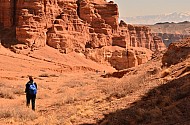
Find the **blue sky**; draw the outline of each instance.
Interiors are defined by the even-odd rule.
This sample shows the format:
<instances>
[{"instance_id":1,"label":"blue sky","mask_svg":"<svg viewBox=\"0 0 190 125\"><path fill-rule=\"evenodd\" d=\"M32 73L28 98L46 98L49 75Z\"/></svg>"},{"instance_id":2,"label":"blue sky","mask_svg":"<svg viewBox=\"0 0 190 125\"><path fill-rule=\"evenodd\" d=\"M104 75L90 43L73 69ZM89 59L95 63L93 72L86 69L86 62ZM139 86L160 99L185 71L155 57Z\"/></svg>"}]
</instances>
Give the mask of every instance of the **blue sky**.
<instances>
[{"instance_id":1,"label":"blue sky","mask_svg":"<svg viewBox=\"0 0 190 125\"><path fill-rule=\"evenodd\" d=\"M189 11L190 13L190 0L113 0L114 2L118 4L120 13L120 17L138 16L151 15L163 14L167 13L180 12L185 12Z\"/></svg>"}]
</instances>

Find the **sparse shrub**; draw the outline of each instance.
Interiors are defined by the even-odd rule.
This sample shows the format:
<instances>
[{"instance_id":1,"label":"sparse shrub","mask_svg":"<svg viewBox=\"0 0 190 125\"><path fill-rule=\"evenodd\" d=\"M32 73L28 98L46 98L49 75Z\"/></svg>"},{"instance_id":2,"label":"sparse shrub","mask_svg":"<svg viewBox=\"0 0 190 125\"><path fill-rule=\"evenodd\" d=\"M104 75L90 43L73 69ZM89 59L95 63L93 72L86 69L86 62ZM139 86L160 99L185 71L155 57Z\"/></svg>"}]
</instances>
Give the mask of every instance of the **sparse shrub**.
<instances>
[{"instance_id":1,"label":"sparse shrub","mask_svg":"<svg viewBox=\"0 0 190 125\"><path fill-rule=\"evenodd\" d=\"M52 106L55 107L60 107L64 105L64 100L62 99L57 99L59 100L55 100L57 101L53 103Z\"/></svg>"},{"instance_id":2,"label":"sparse shrub","mask_svg":"<svg viewBox=\"0 0 190 125\"><path fill-rule=\"evenodd\" d=\"M42 73L44 74L39 75L39 77L60 77L58 75L54 74L50 74L50 75L46 73Z\"/></svg>"},{"instance_id":3,"label":"sparse shrub","mask_svg":"<svg viewBox=\"0 0 190 125\"><path fill-rule=\"evenodd\" d=\"M66 104L73 104L76 100L76 98L72 97L68 97L67 95L67 97L59 99L58 99L50 106L56 107L60 107L65 105Z\"/></svg>"},{"instance_id":4,"label":"sparse shrub","mask_svg":"<svg viewBox=\"0 0 190 125\"><path fill-rule=\"evenodd\" d=\"M23 95L24 93L24 89L16 89L12 92L15 94L19 95Z\"/></svg>"},{"instance_id":5,"label":"sparse shrub","mask_svg":"<svg viewBox=\"0 0 190 125\"><path fill-rule=\"evenodd\" d=\"M171 69L166 69L164 70L163 70L161 74L161 78L163 78L169 75L171 71L169 70Z\"/></svg>"},{"instance_id":6,"label":"sparse shrub","mask_svg":"<svg viewBox=\"0 0 190 125\"><path fill-rule=\"evenodd\" d=\"M119 99L124 97L127 96L123 93L125 92L114 92L110 94L106 99L107 101L111 101L113 97L114 98Z\"/></svg>"},{"instance_id":7,"label":"sparse shrub","mask_svg":"<svg viewBox=\"0 0 190 125\"><path fill-rule=\"evenodd\" d=\"M78 100L74 97L67 97L64 102L66 104L72 104L76 101Z\"/></svg>"},{"instance_id":8,"label":"sparse shrub","mask_svg":"<svg viewBox=\"0 0 190 125\"><path fill-rule=\"evenodd\" d=\"M17 107L9 107L7 108L0 108L0 119L6 119L13 118L17 121L26 121L31 120L31 121L36 119L37 117L35 113L36 112L34 112L31 110L25 108Z\"/></svg>"},{"instance_id":9,"label":"sparse shrub","mask_svg":"<svg viewBox=\"0 0 190 125\"><path fill-rule=\"evenodd\" d=\"M46 73L39 75L39 77L48 77L50 76Z\"/></svg>"},{"instance_id":10,"label":"sparse shrub","mask_svg":"<svg viewBox=\"0 0 190 125\"><path fill-rule=\"evenodd\" d=\"M12 90L12 89L4 87L1 87L0 90L0 98L13 99L15 98L14 94Z\"/></svg>"},{"instance_id":11,"label":"sparse shrub","mask_svg":"<svg viewBox=\"0 0 190 125\"><path fill-rule=\"evenodd\" d=\"M52 77L59 77L59 76L55 74L52 74L48 76Z\"/></svg>"},{"instance_id":12,"label":"sparse shrub","mask_svg":"<svg viewBox=\"0 0 190 125\"><path fill-rule=\"evenodd\" d=\"M138 75L140 76L135 75L131 75L130 77L131 78L126 80L122 80L118 82L116 83L118 84L112 84L110 87L109 84L107 86L103 87L101 87L101 92L106 94L110 94L108 95L116 98L122 98L137 90L145 84L145 79L144 81L145 77L144 75ZM112 80L113 82L115 81L113 80Z\"/></svg>"},{"instance_id":13,"label":"sparse shrub","mask_svg":"<svg viewBox=\"0 0 190 125\"><path fill-rule=\"evenodd\" d=\"M159 100L162 100L161 107L165 107L170 105L172 102L171 98L168 96L164 96Z\"/></svg>"},{"instance_id":14,"label":"sparse shrub","mask_svg":"<svg viewBox=\"0 0 190 125\"><path fill-rule=\"evenodd\" d=\"M46 99L51 97L49 94L45 93L39 93L37 97L37 99Z\"/></svg>"},{"instance_id":15,"label":"sparse shrub","mask_svg":"<svg viewBox=\"0 0 190 125\"><path fill-rule=\"evenodd\" d=\"M90 84L88 82L84 82L79 80L74 80L71 82L65 82L63 86L62 85L63 89L65 87L73 88L77 87L81 87L85 85L86 85Z\"/></svg>"},{"instance_id":16,"label":"sparse shrub","mask_svg":"<svg viewBox=\"0 0 190 125\"><path fill-rule=\"evenodd\" d=\"M6 86L2 83L0 83L0 87Z\"/></svg>"},{"instance_id":17,"label":"sparse shrub","mask_svg":"<svg viewBox=\"0 0 190 125\"><path fill-rule=\"evenodd\" d=\"M53 113L50 114L45 116L46 117L43 116L39 117L37 121L36 125L62 125L62 123L60 119L59 121L57 114L53 112Z\"/></svg>"},{"instance_id":18,"label":"sparse shrub","mask_svg":"<svg viewBox=\"0 0 190 125\"><path fill-rule=\"evenodd\" d=\"M151 70L147 71L147 75L152 76L152 75L156 75L159 71L159 69L157 68L152 68L154 69L149 69Z\"/></svg>"},{"instance_id":19,"label":"sparse shrub","mask_svg":"<svg viewBox=\"0 0 190 125\"><path fill-rule=\"evenodd\" d=\"M5 118L5 119L13 117L13 115L11 111L6 108L1 108L0 111L0 119Z\"/></svg>"},{"instance_id":20,"label":"sparse shrub","mask_svg":"<svg viewBox=\"0 0 190 125\"><path fill-rule=\"evenodd\" d=\"M135 115L132 117L136 118L137 122L142 123L140 122L144 121L144 117L142 116L144 116L146 111L143 109L140 108L136 110L136 114L132 114Z\"/></svg>"},{"instance_id":21,"label":"sparse shrub","mask_svg":"<svg viewBox=\"0 0 190 125\"><path fill-rule=\"evenodd\" d=\"M13 93L19 95L23 95L24 93L24 88L21 86L16 86L18 87L14 88Z\"/></svg>"},{"instance_id":22,"label":"sparse shrub","mask_svg":"<svg viewBox=\"0 0 190 125\"><path fill-rule=\"evenodd\" d=\"M161 109L158 108L158 107L154 107L156 108L150 110L149 113L150 113L152 117L156 119L158 117L162 116L162 112Z\"/></svg>"}]
</instances>

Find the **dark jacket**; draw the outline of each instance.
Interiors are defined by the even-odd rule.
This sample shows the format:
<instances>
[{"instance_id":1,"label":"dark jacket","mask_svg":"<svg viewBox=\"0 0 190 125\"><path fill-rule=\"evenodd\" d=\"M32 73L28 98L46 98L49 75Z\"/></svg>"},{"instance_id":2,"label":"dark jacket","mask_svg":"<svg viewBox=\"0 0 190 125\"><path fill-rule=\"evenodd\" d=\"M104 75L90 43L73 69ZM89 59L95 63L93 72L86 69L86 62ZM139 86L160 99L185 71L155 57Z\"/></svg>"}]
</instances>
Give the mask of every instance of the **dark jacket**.
<instances>
[{"instance_id":1,"label":"dark jacket","mask_svg":"<svg viewBox=\"0 0 190 125\"><path fill-rule=\"evenodd\" d=\"M33 84L33 82L36 87L37 90L37 85L34 81L30 81L28 82L27 82L25 90L26 95L27 94L29 94L29 88L30 84Z\"/></svg>"}]
</instances>

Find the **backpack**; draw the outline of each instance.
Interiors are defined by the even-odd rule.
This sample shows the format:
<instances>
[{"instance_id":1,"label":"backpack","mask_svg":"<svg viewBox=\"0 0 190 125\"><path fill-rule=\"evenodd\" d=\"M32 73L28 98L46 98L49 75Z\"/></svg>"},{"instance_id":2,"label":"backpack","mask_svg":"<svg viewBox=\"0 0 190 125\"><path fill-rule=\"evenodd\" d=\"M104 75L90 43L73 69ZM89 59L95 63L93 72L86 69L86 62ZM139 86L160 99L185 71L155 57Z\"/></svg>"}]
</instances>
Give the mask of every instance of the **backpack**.
<instances>
[{"instance_id":1,"label":"backpack","mask_svg":"<svg viewBox=\"0 0 190 125\"><path fill-rule=\"evenodd\" d=\"M37 94L37 89L35 84L33 83L29 85L29 94L33 95Z\"/></svg>"}]
</instances>

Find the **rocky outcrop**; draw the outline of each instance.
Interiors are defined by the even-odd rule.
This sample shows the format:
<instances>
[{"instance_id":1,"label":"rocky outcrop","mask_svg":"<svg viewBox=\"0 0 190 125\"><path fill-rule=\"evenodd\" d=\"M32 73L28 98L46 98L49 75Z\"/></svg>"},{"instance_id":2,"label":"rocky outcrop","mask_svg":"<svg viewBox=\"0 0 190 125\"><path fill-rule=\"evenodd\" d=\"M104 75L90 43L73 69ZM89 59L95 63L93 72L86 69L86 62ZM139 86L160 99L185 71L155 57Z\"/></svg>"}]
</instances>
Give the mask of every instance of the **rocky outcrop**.
<instances>
[{"instance_id":1,"label":"rocky outcrop","mask_svg":"<svg viewBox=\"0 0 190 125\"><path fill-rule=\"evenodd\" d=\"M151 50L155 51L158 50L165 50L166 48L165 44L163 42L161 37L157 36L153 36L153 44L151 44Z\"/></svg>"},{"instance_id":2,"label":"rocky outcrop","mask_svg":"<svg viewBox=\"0 0 190 125\"><path fill-rule=\"evenodd\" d=\"M116 69L119 70L130 68L144 63L151 59L152 51L148 49L144 48L137 48L131 47L127 49L116 46L107 46L100 49L95 49L86 51L85 55L90 59L100 63L104 63L106 64L107 62Z\"/></svg>"},{"instance_id":3,"label":"rocky outcrop","mask_svg":"<svg viewBox=\"0 0 190 125\"><path fill-rule=\"evenodd\" d=\"M113 44L111 45L114 45L126 48L129 47L141 47L149 49L153 51L159 50L160 51L166 49L165 45L163 43L162 39L160 37L154 36L153 36L149 27L143 26L137 26L124 23L126 22L121 21L119 25L119 33L118 35L113 37L112 40L113 40Z\"/></svg>"},{"instance_id":4,"label":"rocky outcrop","mask_svg":"<svg viewBox=\"0 0 190 125\"><path fill-rule=\"evenodd\" d=\"M38 0L33 1L29 0L18 0L20 1L12 0L8 1L0 0L1 5L0 12L0 26L7 28L15 28L16 33L17 44L23 44L27 46L21 48L38 48L47 45L60 50L60 52L65 53L69 53L73 51L85 54L88 58L89 57L97 62L109 62L110 64L118 69L128 68L129 67L135 66L147 61L148 59L147 57L143 57L144 53L138 54L141 49L137 51L135 50L130 50L130 47L139 47L146 48L153 51L162 50L166 48L160 38L152 36L149 28L144 26L135 26L124 23L126 22L121 21L119 25L118 20L119 15L117 3L112 2L107 2L104 0L44 0L46 1ZM118 46L117 50L111 51L105 50L109 53L111 53L111 57L105 59L104 53L105 52L101 49L109 46ZM99 57L100 59L87 54L93 53L97 53L100 55L94 54ZM119 66L117 65L123 63L125 64ZM122 58L119 56L122 55Z\"/></svg>"},{"instance_id":5,"label":"rocky outcrop","mask_svg":"<svg viewBox=\"0 0 190 125\"><path fill-rule=\"evenodd\" d=\"M158 36L163 40L164 44L168 47L170 43L179 41L186 38L190 37L190 35L184 34L175 34L161 33L153 33L153 36Z\"/></svg>"},{"instance_id":6,"label":"rocky outcrop","mask_svg":"<svg viewBox=\"0 0 190 125\"><path fill-rule=\"evenodd\" d=\"M92 48L97 48L110 45L117 45L121 47L126 47L126 45L136 47L144 47L153 50L160 50L164 48L160 42L159 46L152 38L149 27L142 26L124 25L123 22L119 25L118 22L118 6L112 2L107 2L104 0L54 0L40 1L42 0L30 1L20 0L18 1L0 1L2 7L0 11L0 20L1 24L5 27L11 27L14 22L16 29L16 36L18 43L27 44L28 46L35 47L45 46L47 44L55 48L59 48L65 51L67 50L72 51L76 50L82 52L80 51L85 51L85 46L88 46ZM155 40L158 41L158 39Z\"/></svg>"},{"instance_id":7,"label":"rocky outcrop","mask_svg":"<svg viewBox=\"0 0 190 125\"><path fill-rule=\"evenodd\" d=\"M15 11L14 10L13 1L11 0L12 1L8 0L0 0L0 27L9 28L12 26L14 20L13 19L13 15Z\"/></svg>"},{"instance_id":8,"label":"rocky outcrop","mask_svg":"<svg viewBox=\"0 0 190 125\"><path fill-rule=\"evenodd\" d=\"M109 3L104 2L106 1L102 1L101 4L93 3L97 1L89 2L85 0L81 0L78 4L79 4L79 9L78 7L79 12L79 16L80 18L88 23L90 28L89 30L91 39L88 43L92 48L97 48L109 45L113 44L111 39L114 32L117 32L118 28L118 9L117 4Z\"/></svg>"},{"instance_id":9,"label":"rocky outcrop","mask_svg":"<svg viewBox=\"0 0 190 125\"><path fill-rule=\"evenodd\" d=\"M61 11L58 5L58 1L57 0L53 0L41 1L42 0L31 1L19 0L16 5L17 10L16 19L17 19L16 26L16 36L19 43L27 44L28 45L34 47L46 46L47 36L47 32L49 28L53 27L53 24L56 18L61 12Z\"/></svg>"},{"instance_id":10,"label":"rocky outcrop","mask_svg":"<svg viewBox=\"0 0 190 125\"><path fill-rule=\"evenodd\" d=\"M143 50L142 48L142 50L130 48L131 49L125 50L117 50L112 52L111 57L108 58L108 62L110 62L111 66L113 66L115 69L120 70L129 68L137 66L146 62L151 59L151 54L152 54L151 52L147 50Z\"/></svg>"},{"instance_id":11,"label":"rocky outcrop","mask_svg":"<svg viewBox=\"0 0 190 125\"><path fill-rule=\"evenodd\" d=\"M162 62L164 66L168 66L176 64L185 60L190 57L190 38L188 38L181 41L172 43L171 43L168 48L167 52L163 55Z\"/></svg>"},{"instance_id":12,"label":"rocky outcrop","mask_svg":"<svg viewBox=\"0 0 190 125\"><path fill-rule=\"evenodd\" d=\"M118 9L116 4L110 4L103 1L95 1L79 0L81 1L67 0L68 1L63 0L57 1L58 0L44 2L39 0L35 2L27 1L19 1L17 4L18 11L17 16L17 23L16 32L19 43L23 43L31 46L38 47L43 46L47 44L52 47L62 50L62 52L67 53L73 51L81 52L85 51L85 47L88 46L92 48L103 47L101 46L111 45L111 38L112 32L117 31L118 25ZM109 7L111 13L106 12ZM97 2L101 4L97 4Z\"/></svg>"},{"instance_id":13,"label":"rocky outcrop","mask_svg":"<svg viewBox=\"0 0 190 125\"><path fill-rule=\"evenodd\" d=\"M158 23L154 25L149 25L150 29L151 28L153 35L154 36L159 36L163 41L167 47L168 47L170 43L179 41L188 37L190 37L190 22L186 21L178 23L171 22L173 23L166 22L164 23Z\"/></svg>"},{"instance_id":14,"label":"rocky outcrop","mask_svg":"<svg viewBox=\"0 0 190 125\"><path fill-rule=\"evenodd\" d=\"M81 52L85 50L85 46L87 41L90 41L89 26L86 22L80 19L77 14L77 4L75 3L65 2L61 2L60 4L59 2L59 7L62 8L62 13L55 19L53 24L51 28L48 29L47 36L47 44L52 47L62 50L65 54L66 53L73 51Z\"/></svg>"}]
</instances>

